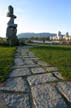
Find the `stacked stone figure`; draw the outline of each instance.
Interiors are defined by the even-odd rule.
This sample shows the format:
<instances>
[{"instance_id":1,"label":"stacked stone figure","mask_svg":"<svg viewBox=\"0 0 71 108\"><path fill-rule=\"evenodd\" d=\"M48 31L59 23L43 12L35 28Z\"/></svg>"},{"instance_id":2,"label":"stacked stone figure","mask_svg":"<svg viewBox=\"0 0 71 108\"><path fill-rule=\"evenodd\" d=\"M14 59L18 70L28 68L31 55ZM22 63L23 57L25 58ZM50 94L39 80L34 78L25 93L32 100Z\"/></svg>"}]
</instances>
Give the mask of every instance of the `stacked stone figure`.
<instances>
[{"instance_id":1,"label":"stacked stone figure","mask_svg":"<svg viewBox=\"0 0 71 108\"><path fill-rule=\"evenodd\" d=\"M8 17L10 17L10 19L8 23L6 24L8 25L6 33L7 40L9 45L12 46L17 44L17 35L16 37L17 29L17 24L14 24L14 19L16 19L16 16L14 14L14 10L12 6L10 5L8 8L7 18Z\"/></svg>"}]
</instances>

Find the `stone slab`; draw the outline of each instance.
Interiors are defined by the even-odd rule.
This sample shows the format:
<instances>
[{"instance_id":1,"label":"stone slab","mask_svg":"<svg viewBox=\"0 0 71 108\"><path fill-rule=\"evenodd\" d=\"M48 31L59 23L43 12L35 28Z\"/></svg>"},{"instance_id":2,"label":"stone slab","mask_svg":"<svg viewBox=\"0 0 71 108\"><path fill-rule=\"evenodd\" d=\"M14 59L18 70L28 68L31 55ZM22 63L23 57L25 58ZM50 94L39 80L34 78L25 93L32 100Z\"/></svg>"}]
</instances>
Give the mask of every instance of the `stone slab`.
<instances>
[{"instance_id":1,"label":"stone slab","mask_svg":"<svg viewBox=\"0 0 71 108\"><path fill-rule=\"evenodd\" d=\"M53 72L58 71L57 67L46 67L46 71L51 72Z\"/></svg>"},{"instance_id":2,"label":"stone slab","mask_svg":"<svg viewBox=\"0 0 71 108\"><path fill-rule=\"evenodd\" d=\"M9 78L5 83L3 87L0 87L0 90L3 91L7 91L20 92L30 92L30 90L26 80L21 78L21 77L17 78Z\"/></svg>"},{"instance_id":3,"label":"stone slab","mask_svg":"<svg viewBox=\"0 0 71 108\"><path fill-rule=\"evenodd\" d=\"M35 56L33 52L29 51L29 55L31 56Z\"/></svg>"},{"instance_id":4,"label":"stone slab","mask_svg":"<svg viewBox=\"0 0 71 108\"><path fill-rule=\"evenodd\" d=\"M37 64L39 64L41 66L51 66L45 62L41 61L38 61Z\"/></svg>"},{"instance_id":5,"label":"stone slab","mask_svg":"<svg viewBox=\"0 0 71 108\"><path fill-rule=\"evenodd\" d=\"M21 53L22 55L22 57L31 57L29 58L35 57L33 58L37 57L31 52L27 49L22 49Z\"/></svg>"},{"instance_id":6,"label":"stone slab","mask_svg":"<svg viewBox=\"0 0 71 108\"><path fill-rule=\"evenodd\" d=\"M35 57L29 59L36 61L37 63L39 59L38 57L33 58Z\"/></svg>"},{"instance_id":7,"label":"stone slab","mask_svg":"<svg viewBox=\"0 0 71 108\"><path fill-rule=\"evenodd\" d=\"M36 46L32 46L30 45L28 46L24 46L23 49L34 48Z\"/></svg>"},{"instance_id":8,"label":"stone slab","mask_svg":"<svg viewBox=\"0 0 71 108\"><path fill-rule=\"evenodd\" d=\"M22 57L26 56L30 56L28 54L28 52L24 52L24 51L21 53Z\"/></svg>"},{"instance_id":9,"label":"stone slab","mask_svg":"<svg viewBox=\"0 0 71 108\"><path fill-rule=\"evenodd\" d=\"M29 49L27 48L21 48L21 53L24 54L29 52Z\"/></svg>"},{"instance_id":10,"label":"stone slab","mask_svg":"<svg viewBox=\"0 0 71 108\"><path fill-rule=\"evenodd\" d=\"M31 72L34 74L41 73L45 73L45 70L43 68L39 67L37 68L31 68Z\"/></svg>"},{"instance_id":11,"label":"stone slab","mask_svg":"<svg viewBox=\"0 0 71 108\"><path fill-rule=\"evenodd\" d=\"M30 76L27 78L30 85L31 86L40 84L47 83L53 81L57 81L59 80L50 73L46 73L48 74L42 74Z\"/></svg>"},{"instance_id":12,"label":"stone slab","mask_svg":"<svg viewBox=\"0 0 71 108\"><path fill-rule=\"evenodd\" d=\"M20 55L15 55L15 58L22 58L22 56Z\"/></svg>"},{"instance_id":13,"label":"stone slab","mask_svg":"<svg viewBox=\"0 0 71 108\"><path fill-rule=\"evenodd\" d=\"M53 72L52 74L59 79L63 80L64 79L61 74L60 72Z\"/></svg>"},{"instance_id":14,"label":"stone slab","mask_svg":"<svg viewBox=\"0 0 71 108\"><path fill-rule=\"evenodd\" d=\"M0 108L8 108L8 106L6 104L5 100L3 98L2 92L0 92Z\"/></svg>"},{"instance_id":15,"label":"stone slab","mask_svg":"<svg viewBox=\"0 0 71 108\"><path fill-rule=\"evenodd\" d=\"M31 64L30 65L36 64L33 62L34 61L29 58L26 58L24 61L25 64L27 65Z\"/></svg>"},{"instance_id":16,"label":"stone slab","mask_svg":"<svg viewBox=\"0 0 71 108\"><path fill-rule=\"evenodd\" d=\"M15 55L15 57L18 56L19 58L20 54L19 53L15 53L14 57Z\"/></svg>"},{"instance_id":17,"label":"stone slab","mask_svg":"<svg viewBox=\"0 0 71 108\"><path fill-rule=\"evenodd\" d=\"M35 57L29 58L31 57L24 57L26 58L22 57L24 59L22 60L28 59L33 60L38 62L39 58Z\"/></svg>"},{"instance_id":18,"label":"stone slab","mask_svg":"<svg viewBox=\"0 0 71 108\"><path fill-rule=\"evenodd\" d=\"M34 54L29 52L29 54L28 55L32 57L36 57Z\"/></svg>"},{"instance_id":19,"label":"stone slab","mask_svg":"<svg viewBox=\"0 0 71 108\"><path fill-rule=\"evenodd\" d=\"M31 75L31 73L29 69L27 68L17 68L19 69L15 69L11 72L10 77L17 77L24 76Z\"/></svg>"},{"instance_id":20,"label":"stone slab","mask_svg":"<svg viewBox=\"0 0 71 108\"><path fill-rule=\"evenodd\" d=\"M48 84L46 85L42 86L44 85L38 85L31 88L33 100L35 107L36 108L67 108L67 105L66 104L59 93L57 91L55 88L56 87L51 86L53 85Z\"/></svg>"},{"instance_id":21,"label":"stone slab","mask_svg":"<svg viewBox=\"0 0 71 108\"><path fill-rule=\"evenodd\" d=\"M23 58L15 58L15 61L14 62L16 66L20 65L24 65L24 63L22 59Z\"/></svg>"},{"instance_id":22,"label":"stone slab","mask_svg":"<svg viewBox=\"0 0 71 108\"><path fill-rule=\"evenodd\" d=\"M32 102L31 101L33 100L31 100L29 95L27 94L19 94L7 93L3 93L3 98L8 107L3 107L6 108L32 108ZM2 108L1 106L0 108Z\"/></svg>"},{"instance_id":23,"label":"stone slab","mask_svg":"<svg viewBox=\"0 0 71 108\"><path fill-rule=\"evenodd\" d=\"M37 56L33 55L28 54L29 57L32 58L37 58L35 57Z\"/></svg>"},{"instance_id":24,"label":"stone slab","mask_svg":"<svg viewBox=\"0 0 71 108\"><path fill-rule=\"evenodd\" d=\"M66 82L58 82L56 88L57 86L57 88L62 94L66 96L69 102L71 102L71 82L64 81Z\"/></svg>"},{"instance_id":25,"label":"stone slab","mask_svg":"<svg viewBox=\"0 0 71 108\"><path fill-rule=\"evenodd\" d=\"M26 55L27 56L22 55L23 58L36 58L36 56L32 56Z\"/></svg>"},{"instance_id":26,"label":"stone slab","mask_svg":"<svg viewBox=\"0 0 71 108\"><path fill-rule=\"evenodd\" d=\"M18 69L23 68L30 68L41 67L39 65L35 64L31 65L30 64L26 65L22 65L18 66L13 66L12 69L17 69L20 68Z\"/></svg>"}]
</instances>

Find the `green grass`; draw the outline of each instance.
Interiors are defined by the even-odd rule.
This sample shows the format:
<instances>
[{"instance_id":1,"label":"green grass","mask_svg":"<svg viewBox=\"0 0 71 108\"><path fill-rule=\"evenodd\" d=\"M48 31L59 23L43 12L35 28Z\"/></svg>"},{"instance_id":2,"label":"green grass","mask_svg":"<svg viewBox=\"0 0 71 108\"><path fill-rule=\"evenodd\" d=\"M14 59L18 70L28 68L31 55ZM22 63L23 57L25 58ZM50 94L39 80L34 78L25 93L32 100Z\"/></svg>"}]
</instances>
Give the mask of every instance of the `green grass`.
<instances>
[{"instance_id":1,"label":"green grass","mask_svg":"<svg viewBox=\"0 0 71 108\"><path fill-rule=\"evenodd\" d=\"M65 46L57 45L59 46L52 45L54 46L50 45L52 46L45 45L41 46L43 45L38 46L40 47L30 49L41 59L41 60L46 62L52 65L53 66L59 67L58 68L61 73L66 79L71 80L71 46Z\"/></svg>"},{"instance_id":2,"label":"green grass","mask_svg":"<svg viewBox=\"0 0 71 108\"><path fill-rule=\"evenodd\" d=\"M5 81L11 71L11 67L13 64L13 62L14 58L13 60L15 51L16 48L14 47L0 47L0 82L1 82Z\"/></svg>"}]
</instances>

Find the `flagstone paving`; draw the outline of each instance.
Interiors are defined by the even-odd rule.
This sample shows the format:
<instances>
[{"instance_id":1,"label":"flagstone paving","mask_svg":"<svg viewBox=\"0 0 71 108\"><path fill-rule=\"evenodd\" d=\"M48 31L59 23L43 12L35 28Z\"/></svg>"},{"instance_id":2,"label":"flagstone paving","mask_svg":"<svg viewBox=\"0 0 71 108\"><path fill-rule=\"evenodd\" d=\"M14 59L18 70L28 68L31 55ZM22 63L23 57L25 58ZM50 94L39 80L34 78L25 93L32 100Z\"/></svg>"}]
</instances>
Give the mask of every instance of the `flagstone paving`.
<instances>
[{"instance_id":1,"label":"flagstone paving","mask_svg":"<svg viewBox=\"0 0 71 108\"><path fill-rule=\"evenodd\" d=\"M16 68L18 69L14 69L10 75L10 77L20 77L28 75L31 75L31 70L30 72L29 68Z\"/></svg>"},{"instance_id":2,"label":"flagstone paving","mask_svg":"<svg viewBox=\"0 0 71 108\"><path fill-rule=\"evenodd\" d=\"M52 66L51 65L44 62L43 62L30 51L29 52L29 48L32 48L32 46L26 46L22 47L18 47L16 50L15 58L14 62L14 66L11 68L13 69L8 78L6 82L1 86L0 87L0 108L71 108L71 83L70 81L66 81L62 76L57 68Z\"/></svg>"},{"instance_id":3,"label":"flagstone paving","mask_svg":"<svg viewBox=\"0 0 71 108\"><path fill-rule=\"evenodd\" d=\"M34 85L42 84L45 83L53 81L57 81L58 79L51 74L53 73L46 73L48 74L43 74L39 75L41 74L37 75L28 77L28 80L29 84L33 86Z\"/></svg>"},{"instance_id":4,"label":"flagstone paving","mask_svg":"<svg viewBox=\"0 0 71 108\"><path fill-rule=\"evenodd\" d=\"M47 85L42 86L44 85L38 85L34 87L32 87L32 91L33 101L36 107L37 108L67 108L67 106L64 101L60 94L58 94L58 93L55 88L56 87L51 86L53 85L45 84Z\"/></svg>"},{"instance_id":5,"label":"flagstone paving","mask_svg":"<svg viewBox=\"0 0 71 108\"><path fill-rule=\"evenodd\" d=\"M31 71L33 74L37 73L35 74L40 73L45 73L45 71L42 67L38 67L36 68L32 68Z\"/></svg>"}]
</instances>

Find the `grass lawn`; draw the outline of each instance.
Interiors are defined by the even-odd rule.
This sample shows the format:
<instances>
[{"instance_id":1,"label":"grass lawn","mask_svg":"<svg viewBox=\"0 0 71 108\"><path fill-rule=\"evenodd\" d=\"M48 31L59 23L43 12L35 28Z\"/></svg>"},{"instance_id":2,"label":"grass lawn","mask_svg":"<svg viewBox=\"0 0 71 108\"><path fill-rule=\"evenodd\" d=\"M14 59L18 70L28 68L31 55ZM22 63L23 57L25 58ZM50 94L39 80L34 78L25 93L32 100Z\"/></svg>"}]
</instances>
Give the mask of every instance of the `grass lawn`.
<instances>
[{"instance_id":1,"label":"grass lawn","mask_svg":"<svg viewBox=\"0 0 71 108\"><path fill-rule=\"evenodd\" d=\"M15 51L16 48L14 47L0 47L0 82L5 81L9 74L10 71L11 73L11 65L12 67L13 63L14 58L13 60Z\"/></svg>"},{"instance_id":2,"label":"grass lawn","mask_svg":"<svg viewBox=\"0 0 71 108\"><path fill-rule=\"evenodd\" d=\"M59 46L52 45L54 46L50 45L51 46L45 45L39 45L39 47L33 48L31 49L41 60L46 62L52 65L53 66L59 67L58 68L59 70L66 79L71 80L71 46L65 46L57 45ZM37 46L36 44L35 46Z\"/></svg>"}]
</instances>

